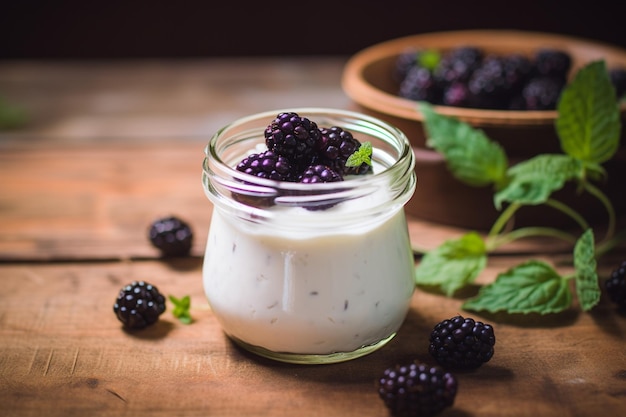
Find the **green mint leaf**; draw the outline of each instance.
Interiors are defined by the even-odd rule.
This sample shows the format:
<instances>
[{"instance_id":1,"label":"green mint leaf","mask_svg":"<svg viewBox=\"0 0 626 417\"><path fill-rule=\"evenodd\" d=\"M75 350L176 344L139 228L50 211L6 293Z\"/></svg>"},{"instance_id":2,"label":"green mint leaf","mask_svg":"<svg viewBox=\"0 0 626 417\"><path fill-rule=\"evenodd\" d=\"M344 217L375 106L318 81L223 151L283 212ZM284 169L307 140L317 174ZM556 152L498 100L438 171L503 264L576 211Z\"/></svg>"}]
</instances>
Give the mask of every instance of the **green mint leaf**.
<instances>
[{"instance_id":1,"label":"green mint leaf","mask_svg":"<svg viewBox=\"0 0 626 417\"><path fill-rule=\"evenodd\" d=\"M468 300L463 304L463 309L478 311L487 311L493 313L503 311L510 313L535 313L544 314L561 312L570 307L572 299L567 280L563 278L550 266L544 262L531 260L526 262L498 275L494 282L482 288L476 297Z\"/></svg>"},{"instance_id":2,"label":"green mint leaf","mask_svg":"<svg viewBox=\"0 0 626 417\"><path fill-rule=\"evenodd\" d=\"M373 150L371 142L363 142L357 150L352 154L348 158L345 165L348 167L358 167L363 164L372 165L371 158Z\"/></svg>"},{"instance_id":3,"label":"green mint leaf","mask_svg":"<svg viewBox=\"0 0 626 417\"><path fill-rule=\"evenodd\" d=\"M552 193L562 188L567 181L582 177L584 172L582 162L568 155L560 154L543 154L519 163L508 169L509 182L505 187L497 192L494 197L494 204L499 211L503 202L516 202L529 205L536 205L545 203Z\"/></svg>"},{"instance_id":4,"label":"green mint leaf","mask_svg":"<svg viewBox=\"0 0 626 417\"><path fill-rule=\"evenodd\" d=\"M186 324L191 324L192 320L190 313L191 301L188 295L180 299L175 297L176 296L169 295L170 301L174 304L174 308L172 313L181 323Z\"/></svg>"},{"instance_id":5,"label":"green mint leaf","mask_svg":"<svg viewBox=\"0 0 626 417\"><path fill-rule=\"evenodd\" d=\"M593 233L591 229L587 229L581 236L576 243L574 250L574 264L576 272L575 278L577 295L581 306L584 311L589 311L599 302L601 294L598 282L598 277L596 269L595 248Z\"/></svg>"},{"instance_id":6,"label":"green mint leaf","mask_svg":"<svg viewBox=\"0 0 626 417\"><path fill-rule=\"evenodd\" d=\"M417 57L417 62L419 66L426 68L432 72L438 65L441 59L441 55L438 50L432 49L428 49L419 53Z\"/></svg>"},{"instance_id":7,"label":"green mint leaf","mask_svg":"<svg viewBox=\"0 0 626 417\"><path fill-rule=\"evenodd\" d=\"M427 252L415 270L415 280L418 285L438 286L449 296L453 295L455 291L472 282L485 267L487 261L486 248L483 240L477 232L469 232L460 238L448 240L434 250Z\"/></svg>"},{"instance_id":8,"label":"green mint leaf","mask_svg":"<svg viewBox=\"0 0 626 417\"><path fill-rule=\"evenodd\" d=\"M582 161L592 163L601 163L610 159L618 149L621 129L619 107L614 89L611 83L604 61L596 61L588 64L578 71L571 83L563 90L557 107L558 115L556 122L556 129L559 137L562 150L567 154Z\"/></svg>"},{"instance_id":9,"label":"green mint leaf","mask_svg":"<svg viewBox=\"0 0 626 417\"><path fill-rule=\"evenodd\" d=\"M472 186L482 186L495 184L498 189L506 182L506 171L508 167L507 157L501 146L487 137L482 130L476 129L466 123L455 118L438 114L434 110L433 106L427 103L420 103L419 108L424 117L424 125L428 139L427 145L443 155L452 174L461 181Z\"/></svg>"}]
</instances>

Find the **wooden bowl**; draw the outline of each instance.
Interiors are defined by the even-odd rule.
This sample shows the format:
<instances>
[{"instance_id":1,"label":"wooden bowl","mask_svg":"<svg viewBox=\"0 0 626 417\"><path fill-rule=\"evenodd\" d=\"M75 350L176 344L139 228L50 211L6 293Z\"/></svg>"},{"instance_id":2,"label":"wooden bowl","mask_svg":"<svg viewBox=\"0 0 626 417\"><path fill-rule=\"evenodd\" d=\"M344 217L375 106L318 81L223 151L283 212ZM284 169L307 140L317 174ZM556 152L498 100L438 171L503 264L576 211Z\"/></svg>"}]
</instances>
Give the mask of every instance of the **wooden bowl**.
<instances>
[{"instance_id":1,"label":"wooden bowl","mask_svg":"<svg viewBox=\"0 0 626 417\"><path fill-rule=\"evenodd\" d=\"M488 53L502 54L519 53L531 56L540 48L556 48L568 52L572 58L571 78L583 65L596 60L604 60L608 68L619 66L626 67L626 51L613 46L576 38L545 33L492 30L472 30L468 31L438 32L404 37L373 45L352 56L345 65L342 77L342 88L355 104L358 110L389 122L405 132L413 145L416 155L416 169L419 179L418 190L407 206L407 212L424 219L454 226L481 229L489 228L498 214L493 206L491 190L466 186L451 176L441 155L426 147L422 116L415 101L400 97L396 94L398 87L392 76L396 58L409 48L434 48L443 51L460 46L478 46ZM435 110L441 114L453 116L483 130L488 137L502 145L512 163L543 153L561 153L554 125L557 115L557 111L520 111L476 109L444 106L435 106ZM626 129L622 129L622 147L607 167L611 183L605 184L604 190L612 197L619 211L624 211L626 197L619 181L626 176L626 158L623 137ZM550 209L540 207L522 209L516 219L518 225L541 225L564 226L571 223ZM574 191L566 188L556 196L570 203L591 219L604 219L604 211L593 199L579 198ZM626 120L626 102L621 105L622 120Z\"/></svg>"}]
</instances>

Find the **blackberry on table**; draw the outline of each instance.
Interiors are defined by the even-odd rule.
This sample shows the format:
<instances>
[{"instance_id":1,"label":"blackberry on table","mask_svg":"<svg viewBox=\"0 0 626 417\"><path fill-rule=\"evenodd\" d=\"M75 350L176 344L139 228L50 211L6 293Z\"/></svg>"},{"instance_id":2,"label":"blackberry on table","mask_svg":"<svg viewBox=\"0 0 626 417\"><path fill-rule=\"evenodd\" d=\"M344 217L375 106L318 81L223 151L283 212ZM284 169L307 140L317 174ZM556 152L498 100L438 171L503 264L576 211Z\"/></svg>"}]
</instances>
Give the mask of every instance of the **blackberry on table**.
<instances>
[{"instance_id":1,"label":"blackberry on table","mask_svg":"<svg viewBox=\"0 0 626 417\"><path fill-rule=\"evenodd\" d=\"M624 261L614 270L613 270L609 278L605 282L605 289L610 301L617 305L620 310L626 311L626 261Z\"/></svg>"},{"instance_id":2,"label":"blackberry on table","mask_svg":"<svg viewBox=\"0 0 626 417\"><path fill-rule=\"evenodd\" d=\"M412 363L405 365L399 365L385 370L377 382L378 394L392 415L400 417L425 417L437 415L446 408L453 405L458 387L458 383L454 375L437 366L431 366L424 364Z\"/></svg>"},{"instance_id":3,"label":"blackberry on table","mask_svg":"<svg viewBox=\"0 0 626 417\"><path fill-rule=\"evenodd\" d=\"M241 161L236 167L237 170L257 177L279 181L295 181L294 170L290 161L285 157L279 155L272 151L267 151L250 154Z\"/></svg>"},{"instance_id":4,"label":"blackberry on table","mask_svg":"<svg viewBox=\"0 0 626 417\"><path fill-rule=\"evenodd\" d=\"M282 112L275 117L267 127L264 132L265 140L268 150L273 151L279 155L288 158L294 164L301 167L309 164L314 156L315 150L320 139L321 133L316 123L305 117L300 116L294 112Z\"/></svg>"},{"instance_id":5,"label":"blackberry on table","mask_svg":"<svg viewBox=\"0 0 626 417\"><path fill-rule=\"evenodd\" d=\"M444 320L435 326L430 336L429 352L442 367L452 369L475 369L491 359L494 353L495 337L493 327L488 324L458 315L449 319Z\"/></svg>"},{"instance_id":6,"label":"blackberry on table","mask_svg":"<svg viewBox=\"0 0 626 417\"><path fill-rule=\"evenodd\" d=\"M163 256L167 257L182 256L187 256L190 252L193 241L193 232L189 224L182 220L174 216L170 216L155 220L151 225L148 233L149 239L153 246L160 250Z\"/></svg>"},{"instance_id":7,"label":"blackberry on table","mask_svg":"<svg viewBox=\"0 0 626 417\"><path fill-rule=\"evenodd\" d=\"M159 317L166 309L165 302L165 298L154 285L141 281L134 281L121 289L118 295L113 308L115 314L118 320L122 322L124 326L130 329L141 329L151 325L158 321Z\"/></svg>"}]
</instances>

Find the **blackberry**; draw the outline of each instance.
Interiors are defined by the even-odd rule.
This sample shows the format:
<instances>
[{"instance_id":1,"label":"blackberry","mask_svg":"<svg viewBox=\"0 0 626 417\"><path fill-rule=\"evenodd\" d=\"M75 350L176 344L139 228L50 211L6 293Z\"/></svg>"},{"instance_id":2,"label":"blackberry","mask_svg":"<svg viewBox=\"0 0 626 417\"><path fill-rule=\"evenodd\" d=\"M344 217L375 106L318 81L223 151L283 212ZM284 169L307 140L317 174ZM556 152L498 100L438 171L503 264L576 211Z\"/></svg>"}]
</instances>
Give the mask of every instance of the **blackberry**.
<instances>
[{"instance_id":1,"label":"blackberry","mask_svg":"<svg viewBox=\"0 0 626 417\"><path fill-rule=\"evenodd\" d=\"M466 84L460 81L458 81L451 84L451 85L444 89L442 101L442 104L447 106L462 107L469 107L471 100L471 94Z\"/></svg>"},{"instance_id":2,"label":"blackberry","mask_svg":"<svg viewBox=\"0 0 626 417\"><path fill-rule=\"evenodd\" d=\"M318 164L316 165L312 165L306 168L301 175L299 179L299 183L323 183L341 181L343 180L343 176L331 168L325 165Z\"/></svg>"},{"instance_id":3,"label":"blackberry","mask_svg":"<svg viewBox=\"0 0 626 417\"><path fill-rule=\"evenodd\" d=\"M453 405L458 387L458 383L454 375L437 366L431 366L424 364L413 363L406 365L399 365L386 369L377 382L378 394L392 415L406 417L424 417L433 416Z\"/></svg>"},{"instance_id":4,"label":"blackberry","mask_svg":"<svg viewBox=\"0 0 626 417\"><path fill-rule=\"evenodd\" d=\"M280 181L294 181L295 177L291 162L285 157L278 155L274 152L269 150L263 152L251 154L244 158L236 167L237 170L257 177Z\"/></svg>"},{"instance_id":5,"label":"blackberry","mask_svg":"<svg viewBox=\"0 0 626 417\"><path fill-rule=\"evenodd\" d=\"M189 255L193 241L193 232L189 224L174 216L156 219L151 225L148 232L149 239L153 246L160 250L163 256L167 257L184 256Z\"/></svg>"},{"instance_id":6,"label":"blackberry","mask_svg":"<svg viewBox=\"0 0 626 417\"><path fill-rule=\"evenodd\" d=\"M470 46L456 47L443 55L437 67L434 72L435 77L439 83L447 86L457 82L467 82L473 72L480 64L483 58L484 54L480 48Z\"/></svg>"},{"instance_id":7,"label":"blackberry","mask_svg":"<svg viewBox=\"0 0 626 417\"><path fill-rule=\"evenodd\" d=\"M118 295L113 308L117 318L123 323L126 328L133 329L140 329L151 325L158 321L159 317L166 309L165 302L165 298L155 286L143 281L134 281L121 289Z\"/></svg>"},{"instance_id":8,"label":"blackberry","mask_svg":"<svg viewBox=\"0 0 626 417\"><path fill-rule=\"evenodd\" d=\"M538 50L535 55L535 64L537 73L541 76L557 78L563 81L567 79L572 63L572 58L567 52L558 49L544 48Z\"/></svg>"},{"instance_id":9,"label":"blackberry","mask_svg":"<svg viewBox=\"0 0 626 417\"><path fill-rule=\"evenodd\" d=\"M613 68L609 70L609 76L616 93L616 97L619 99L626 95L626 68L620 68Z\"/></svg>"},{"instance_id":10,"label":"blackberry","mask_svg":"<svg viewBox=\"0 0 626 417\"><path fill-rule=\"evenodd\" d=\"M509 80L507 78L505 66L505 59L500 56L491 55L484 58L482 63L474 72L468 82L468 88L471 94L471 101L472 107L488 109L500 109L504 108L508 91L510 90Z\"/></svg>"},{"instance_id":11,"label":"blackberry","mask_svg":"<svg viewBox=\"0 0 626 417\"><path fill-rule=\"evenodd\" d=\"M524 100L525 110L552 110L556 109L561 92L565 86L564 81L558 78L550 77L538 77L530 80L524 87L522 91L522 96Z\"/></svg>"},{"instance_id":12,"label":"blackberry","mask_svg":"<svg viewBox=\"0 0 626 417\"><path fill-rule=\"evenodd\" d=\"M626 261L624 261L614 270L613 270L609 278L605 282L605 288L611 302L617 305L620 310L626 311Z\"/></svg>"},{"instance_id":13,"label":"blackberry","mask_svg":"<svg viewBox=\"0 0 626 417\"><path fill-rule=\"evenodd\" d=\"M287 158L294 164L298 166L306 166L311 162L316 148L321 135L320 131L316 123L311 121L305 117L300 117L296 112L282 112L268 125L264 132L265 140L268 150L273 151L277 154Z\"/></svg>"},{"instance_id":14,"label":"blackberry","mask_svg":"<svg viewBox=\"0 0 626 417\"><path fill-rule=\"evenodd\" d=\"M361 144L350 132L339 127L335 126L328 128L321 128L321 137L315 161L315 164L326 165L341 175L349 175L351 174L358 175L367 173L371 171L371 166L365 163L357 167L346 167L346 162L350 155L360 148Z\"/></svg>"},{"instance_id":15,"label":"blackberry","mask_svg":"<svg viewBox=\"0 0 626 417\"><path fill-rule=\"evenodd\" d=\"M435 78L430 70L426 68L417 66L410 69L400 85L398 95L401 97L416 101L424 101L435 104L440 103L441 89Z\"/></svg>"},{"instance_id":16,"label":"blackberry","mask_svg":"<svg viewBox=\"0 0 626 417\"><path fill-rule=\"evenodd\" d=\"M441 322L435 326L430 336L429 352L442 367L453 369L475 369L491 359L494 353L495 337L494 331L492 326L470 318L465 318L459 315Z\"/></svg>"},{"instance_id":17,"label":"blackberry","mask_svg":"<svg viewBox=\"0 0 626 417\"><path fill-rule=\"evenodd\" d=\"M508 86L509 92L509 97L512 97L519 93L523 87L532 76L535 68L533 62L526 56L519 54L511 54L504 57L504 71Z\"/></svg>"},{"instance_id":18,"label":"blackberry","mask_svg":"<svg viewBox=\"0 0 626 417\"><path fill-rule=\"evenodd\" d=\"M405 50L396 58L392 74L392 77L395 82L400 83L405 78L408 73L410 69L418 65L419 50L409 48Z\"/></svg>"}]
</instances>

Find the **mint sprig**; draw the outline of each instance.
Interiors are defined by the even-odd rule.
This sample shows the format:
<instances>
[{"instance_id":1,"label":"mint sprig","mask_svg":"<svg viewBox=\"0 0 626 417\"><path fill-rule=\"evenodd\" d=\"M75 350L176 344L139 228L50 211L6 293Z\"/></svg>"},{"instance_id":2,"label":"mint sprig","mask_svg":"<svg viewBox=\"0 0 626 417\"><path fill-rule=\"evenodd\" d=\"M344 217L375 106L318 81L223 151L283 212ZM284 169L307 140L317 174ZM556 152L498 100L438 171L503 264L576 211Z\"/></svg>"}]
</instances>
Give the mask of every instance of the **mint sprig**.
<instances>
[{"instance_id":1,"label":"mint sprig","mask_svg":"<svg viewBox=\"0 0 626 417\"><path fill-rule=\"evenodd\" d=\"M508 163L506 154L500 145L492 141L480 130L472 128L471 126L456 119L437 114L430 104L422 103L420 109L426 119L425 129L428 137L426 144L445 156L448 167L453 175L462 182L474 186L480 186L493 185L500 188L505 182Z\"/></svg>"},{"instance_id":2,"label":"mint sprig","mask_svg":"<svg viewBox=\"0 0 626 417\"><path fill-rule=\"evenodd\" d=\"M494 191L494 207L501 212L485 238L476 232L466 233L458 239L450 239L425 254L416 268L416 284L423 286L437 286L448 296L474 281L488 262L488 255L497 248L514 240L531 236L548 236L572 243L572 257L575 273L564 275L546 262L530 259L498 275L494 282L482 287L476 296L464 302L463 308L469 310L494 312L548 314L561 312L571 307L574 295L568 282L573 279L579 304L584 311L589 311L598 303L600 296L596 258L616 246L616 242L626 236L626 231L615 233L615 212L611 201L592 181L606 179L606 172L601 164L611 159L618 149L621 128L618 102L604 62L596 61L582 68L562 93L557 107L558 113L555 125L563 154L542 154L511 166L503 149L487 137L484 132L454 118L437 114L429 103L419 103L419 109L424 117L424 128L428 137L427 144L444 156L449 170L460 181L473 186L491 186ZM585 192L598 199L606 209L608 216L607 234L596 246L594 232L585 218L570 206L554 198L553 194L569 182L574 182L580 192ZM505 231L505 226L519 209L542 204L547 205L576 221L582 231L580 235L550 227L526 227Z\"/></svg>"},{"instance_id":3,"label":"mint sprig","mask_svg":"<svg viewBox=\"0 0 626 417\"><path fill-rule=\"evenodd\" d=\"M452 296L457 290L472 282L486 266L487 258L485 245L479 234L475 232L470 232L458 239L452 239L448 240L434 250L426 254L415 271L415 278L418 285L439 286L448 296Z\"/></svg>"},{"instance_id":4,"label":"mint sprig","mask_svg":"<svg viewBox=\"0 0 626 417\"><path fill-rule=\"evenodd\" d=\"M357 150L349 156L345 164L348 167L358 167L363 164L372 165L371 159L373 148L371 142L363 142Z\"/></svg>"},{"instance_id":5,"label":"mint sprig","mask_svg":"<svg viewBox=\"0 0 626 417\"><path fill-rule=\"evenodd\" d=\"M189 324L193 321L190 313L191 301L190 296L187 295L181 298L178 298L172 295L169 295L169 299L175 307L172 312L173 316L177 318L181 323L185 324Z\"/></svg>"}]
</instances>

